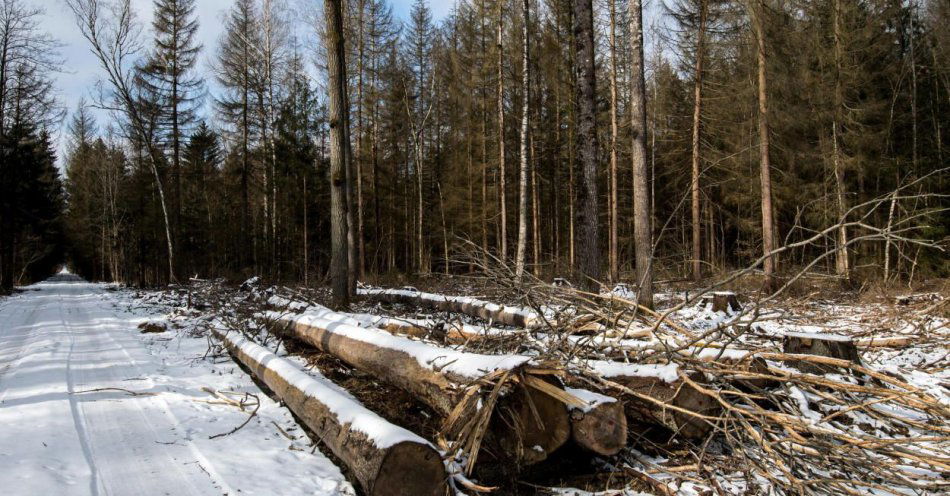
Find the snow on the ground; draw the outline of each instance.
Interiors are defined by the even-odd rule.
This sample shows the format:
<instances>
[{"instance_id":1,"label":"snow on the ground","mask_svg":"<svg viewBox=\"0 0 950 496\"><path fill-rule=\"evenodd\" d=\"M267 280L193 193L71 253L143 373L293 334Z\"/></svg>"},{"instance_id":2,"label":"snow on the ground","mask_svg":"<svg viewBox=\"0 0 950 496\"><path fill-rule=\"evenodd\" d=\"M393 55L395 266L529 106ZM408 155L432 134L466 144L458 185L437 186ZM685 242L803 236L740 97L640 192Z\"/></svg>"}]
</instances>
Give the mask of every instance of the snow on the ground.
<instances>
[{"instance_id":1,"label":"snow on the ground","mask_svg":"<svg viewBox=\"0 0 950 496\"><path fill-rule=\"evenodd\" d=\"M137 300L127 290L108 291L105 285L58 281L29 287L22 293L0 301L0 486L3 495L142 494L204 495L239 494L323 495L356 494L337 467L314 447L287 410L268 398L228 357L205 357L209 345L204 337L192 337L173 320L165 332L144 334L136 327L143 322L162 322L170 308ZM261 407L247 425L232 434L211 439L215 435L227 433L248 419L249 413L216 398L203 389L219 391L224 397L253 404L255 395Z\"/></svg>"}]
</instances>

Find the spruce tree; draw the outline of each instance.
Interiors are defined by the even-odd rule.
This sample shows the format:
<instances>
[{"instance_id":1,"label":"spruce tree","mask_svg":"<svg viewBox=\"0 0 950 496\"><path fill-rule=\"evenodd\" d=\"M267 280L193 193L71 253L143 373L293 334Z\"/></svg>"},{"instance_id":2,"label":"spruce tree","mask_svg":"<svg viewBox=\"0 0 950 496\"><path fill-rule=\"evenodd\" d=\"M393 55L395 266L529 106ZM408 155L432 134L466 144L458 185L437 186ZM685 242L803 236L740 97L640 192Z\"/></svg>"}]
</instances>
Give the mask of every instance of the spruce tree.
<instances>
[{"instance_id":1,"label":"spruce tree","mask_svg":"<svg viewBox=\"0 0 950 496\"><path fill-rule=\"evenodd\" d=\"M157 137L162 144L170 148L170 161L172 166L174 223L173 230L177 237L180 230L182 206L182 182L181 151L184 136L195 120L195 114L201 98L203 84L195 70L201 47L196 40L198 22L195 13L195 0L155 0L153 5L154 13L153 27L154 37L152 49L145 63L141 68L141 83L145 92L156 105L157 119Z\"/></svg>"}]
</instances>

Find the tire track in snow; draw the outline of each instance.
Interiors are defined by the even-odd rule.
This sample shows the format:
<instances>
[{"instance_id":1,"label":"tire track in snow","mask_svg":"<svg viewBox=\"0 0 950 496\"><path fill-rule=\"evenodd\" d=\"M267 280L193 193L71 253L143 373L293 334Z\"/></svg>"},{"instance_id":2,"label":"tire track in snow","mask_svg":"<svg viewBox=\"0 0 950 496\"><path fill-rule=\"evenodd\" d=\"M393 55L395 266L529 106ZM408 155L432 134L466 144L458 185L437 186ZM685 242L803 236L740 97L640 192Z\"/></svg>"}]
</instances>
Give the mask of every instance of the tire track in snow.
<instances>
[{"instance_id":1,"label":"tire track in snow","mask_svg":"<svg viewBox=\"0 0 950 496\"><path fill-rule=\"evenodd\" d=\"M64 311L65 307L65 302L62 295L60 296L59 312L63 328L70 334L70 346L66 362L66 375L67 393L74 424L78 435L82 452L90 471L90 495L95 496L100 495L100 475L94 459L88 434L82 414L81 409L75 396L75 385L72 367L76 338L74 330L67 322Z\"/></svg>"}]
</instances>

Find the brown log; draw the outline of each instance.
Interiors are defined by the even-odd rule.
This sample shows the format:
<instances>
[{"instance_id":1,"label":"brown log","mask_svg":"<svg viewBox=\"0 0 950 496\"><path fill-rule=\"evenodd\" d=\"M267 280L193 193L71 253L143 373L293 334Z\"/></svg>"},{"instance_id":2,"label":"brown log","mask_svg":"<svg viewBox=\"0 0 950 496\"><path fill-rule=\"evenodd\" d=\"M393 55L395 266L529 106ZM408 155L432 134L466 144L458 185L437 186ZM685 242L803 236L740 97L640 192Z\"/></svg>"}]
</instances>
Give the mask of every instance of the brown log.
<instances>
[{"instance_id":1,"label":"brown log","mask_svg":"<svg viewBox=\"0 0 950 496\"><path fill-rule=\"evenodd\" d=\"M404 440L387 447L380 447L363 432L355 429L318 398L305 392L308 385L298 377L291 379L274 370L276 365L284 361L290 368L296 366L237 335L215 330L215 334L236 360L245 366L277 396L350 470L368 495L381 496L409 496L422 495L441 496L447 493L447 474L439 454L431 445L420 438L416 440ZM361 408L354 401L354 407Z\"/></svg>"},{"instance_id":2,"label":"brown log","mask_svg":"<svg viewBox=\"0 0 950 496\"><path fill-rule=\"evenodd\" d=\"M446 370L437 371L421 365L415 357L404 351L387 348L336 333L331 330L332 325L296 321L288 327L291 335L379 379L409 392L444 416L448 416L464 394L463 386L472 382L471 378L459 376ZM570 434L568 413L563 403L549 395L530 390L521 394L508 394L504 398L498 410L512 412L517 421L512 423L494 423L492 433L503 446L513 447L508 454L520 455L516 461L526 466L541 461L566 442ZM536 416L525 400L528 398L540 415ZM356 328L366 332L379 332L374 329ZM520 384L518 389L526 389ZM513 448L520 444L519 450Z\"/></svg>"},{"instance_id":3,"label":"brown log","mask_svg":"<svg viewBox=\"0 0 950 496\"><path fill-rule=\"evenodd\" d=\"M721 408L715 399L697 390L681 379L669 383L657 377L643 376L620 376L608 378L609 380L620 384L636 392L651 397L652 401L630 395L624 396L626 414L630 420L663 426L676 434L693 439L704 438L713 428L708 422L689 413L677 410L681 409L707 416L717 415ZM697 372L689 375L690 379L698 383L703 381L702 373ZM675 408L667 408L662 405L669 405Z\"/></svg>"},{"instance_id":4,"label":"brown log","mask_svg":"<svg viewBox=\"0 0 950 496\"><path fill-rule=\"evenodd\" d=\"M847 360L857 364L861 363L856 345L850 338L829 334L810 334L786 333L783 339L783 352L790 354L806 354ZM789 362L789 364L804 372L820 374L831 372L840 371L841 369L828 365L802 361Z\"/></svg>"}]
</instances>

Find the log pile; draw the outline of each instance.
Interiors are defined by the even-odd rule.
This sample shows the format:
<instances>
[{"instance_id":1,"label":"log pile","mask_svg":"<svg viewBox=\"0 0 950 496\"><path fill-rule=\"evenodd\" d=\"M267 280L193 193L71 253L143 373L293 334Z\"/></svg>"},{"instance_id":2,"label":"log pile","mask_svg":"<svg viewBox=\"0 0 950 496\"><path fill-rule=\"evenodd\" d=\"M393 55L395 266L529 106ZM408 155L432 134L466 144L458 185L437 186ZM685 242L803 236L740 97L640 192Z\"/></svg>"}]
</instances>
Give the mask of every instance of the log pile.
<instances>
[{"instance_id":1,"label":"log pile","mask_svg":"<svg viewBox=\"0 0 950 496\"><path fill-rule=\"evenodd\" d=\"M321 308L305 317L271 314L276 330L286 332L320 350L333 356L366 373L409 392L447 418L451 417L460 403L475 389L492 386L484 377L501 371L509 373L510 383L498 405L498 411L503 412L506 418L494 418L490 425L490 438L508 453L518 465L529 465L542 461L566 442L572 433L572 424L581 425L584 433L574 438L583 447L593 452L614 454L623 446L616 438L626 439L625 421L620 410L604 405L593 408L591 414L582 416L583 422L572 421L569 408L573 406L586 407L557 385L544 370L535 371L530 365L528 357L484 355L465 353L426 344L390 334L375 328L357 327L348 323L345 316ZM448 432L450 440L458 432Z\"/></svg>"},{"instance_id":2,"label":"log pile","mask_svg":"<svg viewBox=\"0 0 950 496\"><path fill-rule=\"evenodd\" d=\"M429 406L444 428L433 438L447 459L453 459L469 472L479 450L492 455L483 459L488 467L508 463L496 455L506 451L512 467L535 464L532 472L560 464L561 457L551 457L568 438L596 455L612 457L605 462L637 477L661 493L674 494L677 486L666 481L706 482L700 491L732 493L736 486L719 491L708 479L742 470L747 488L760 484L776 494L861 494L912 478L923 492L945 489L942 471L950 469L939 448L946 445L950 411L924 388L917 388L897 373L876 371L861 364L859 348L904 345L907 336L866 339L776 331L773 322L752 320L741 321L743 313L713 328L688 323L685 311L674 320L613 295L584 295L573 300L563 292L521 297L535 308L565 308L558 322L525 329L480 327L464 323L457 316L381 315L319 311L311 304L302 315L278 314L270 317L282 321L286 334L352 366L354 381L389 383L409 392L408 399ZM513 308L472 299L435 295L442 302L413 289L402 291L392 301L504 323L503 318L456 306L475 301L487 309ZM499 361L517 359L503 366L476 367L477 375L459 367L476 354L463 351L470 345ZM647 425L664 427L673 437L636 436L636 450L624 450L627 429L638 433ZM640 458L637 452L682 465L666 472ZM592 322L604 327L582 336L579 331ZM610 329L648 330L609 337ZM392 297L393 291L379 290L376 299ZM737 312L727 297L723 300L726 311ZM475 476L496 482L480 470ZM868 430L867 419L874 419L873 432ZM868 474L865 479L854 479L854 473ZM522 429L535 423L534 434ZM444 343L464 343L448 349ZM715 293L707 303L716 306ZM431 351L409 349L418 345Z\"/></svg>"}]
</instances>

